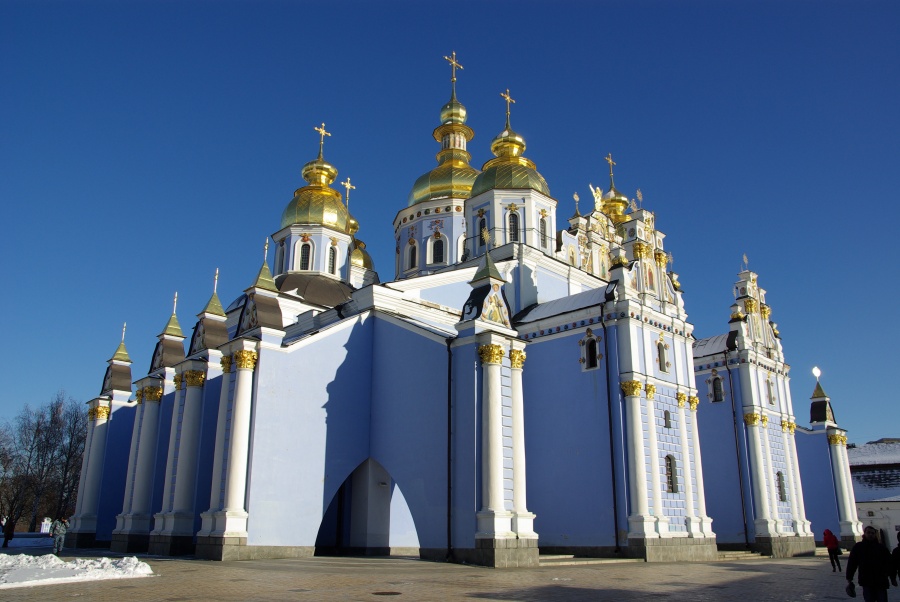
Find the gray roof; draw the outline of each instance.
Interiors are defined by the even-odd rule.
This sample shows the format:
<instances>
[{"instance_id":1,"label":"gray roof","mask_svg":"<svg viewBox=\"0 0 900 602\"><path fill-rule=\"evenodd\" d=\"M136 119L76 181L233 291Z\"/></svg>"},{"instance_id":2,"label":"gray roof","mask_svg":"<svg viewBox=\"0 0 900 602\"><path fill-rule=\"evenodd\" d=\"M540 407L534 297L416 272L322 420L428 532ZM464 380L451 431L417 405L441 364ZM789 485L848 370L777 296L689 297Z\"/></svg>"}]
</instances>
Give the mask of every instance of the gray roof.
<instances>
[{"instance_id":1,"label":"gray roof","mask_svg":"<svg viewBox=\"0 0 900 602\"><path fill-rule=\"evenodd\" d=\"M710 356L723 353L727 350L732 350L735 348L734 343L734 338L736 338L736 333L731 332L695 341L692 346L694 351L693 355L696 358Z\"/></svg>"},{"instance_id":2,"label":"gray roof","mask_svg":"<svg viewBox=\"0 0 900 602\"><path fill-rule=\"evenodd\" d=\"M523 310L514 317L514 322L520 324L532 322L542 319L602 304L607 299L606 286L600 288L589 290L532 306Z\"/></svg>"}]
</instances>

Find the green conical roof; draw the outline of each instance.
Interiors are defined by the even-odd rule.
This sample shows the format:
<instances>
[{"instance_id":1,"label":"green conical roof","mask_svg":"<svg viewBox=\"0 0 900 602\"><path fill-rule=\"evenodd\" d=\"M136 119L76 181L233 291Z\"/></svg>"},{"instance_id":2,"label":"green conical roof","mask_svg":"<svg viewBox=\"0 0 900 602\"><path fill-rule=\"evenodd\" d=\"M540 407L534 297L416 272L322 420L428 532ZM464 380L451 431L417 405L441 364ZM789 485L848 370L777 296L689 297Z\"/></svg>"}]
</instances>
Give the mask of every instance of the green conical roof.
<instances>
[{"instance_id":1,"label":"green conical roof","mask_svg":"<svg viewBox=\"0 0 900 602\"><path fill-rule=\"evenodd\" d=\"M817 383L811 399L815 399L826 398L828 397L821 386L821 385L817 380Z\"/></svg>"},{"instance_id":2,"label":"green conical roof","mask_svg":"<svg viewBox=\"0 0 900 602\"><path fill-rule=\"evenodd\" d=\"M184 335L182 331L179 323L175 313L173 313L169 319L164 330L161 334L174 336L184 338Z\"/></svg>"},{"instance_id":3,"label":"green conical roof","mask_svg":"<svg viewBox=\"0 0 900 602\"><path fill-rule=\"evenodd\" d=\"M112 358L110 359L124 362L131 362L130 356L129 356L125 346L124 341L122 341L117 348Z\"/></svg>"},{"instance_id":4,"label":"green conical roof","mask_svg":"<svg viewBox=\"0 0 900 602\"><path fill-rule=\"evenodd\" d=\"M274 292L278 292L278 289L273 278L266 262L264 262L259 272L255 282L251 288L257 288Z\"/></svg>"},{"instance_id":5,"label":"green conical roof","mask_svg":"<svg viewBox=\"0 0 900 602\"><path fill-rule=\"evenodd\" d=\"M202 313L225 317L226 315L224 311L223 307L216 293L214 292Z\"/></svg>"},{"instance_id":6,"label":"green conical roof","mask_svg":"<svg viewBox=\"0 0 900 602\"><path fill-rule=\"evenodd\" d=\"M491 258L489 253L487 250L484 255L485 260L484 261L470 283L473 283L486 278L492 278L506 282L500 274Z\"/></svg>"}]
</instances>

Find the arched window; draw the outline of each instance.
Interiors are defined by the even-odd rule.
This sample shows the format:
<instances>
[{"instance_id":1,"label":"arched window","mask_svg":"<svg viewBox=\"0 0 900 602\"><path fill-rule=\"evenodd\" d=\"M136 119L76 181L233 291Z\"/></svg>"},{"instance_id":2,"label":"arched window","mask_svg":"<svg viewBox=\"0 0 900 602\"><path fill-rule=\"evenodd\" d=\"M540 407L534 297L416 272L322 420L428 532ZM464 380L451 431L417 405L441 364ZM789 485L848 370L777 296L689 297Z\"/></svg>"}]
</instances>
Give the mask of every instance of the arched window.
<instances>
[{"instance_id":1,"label":"arched window","mask_svg":"<svg viewBox=\"0 0 900 602\"><path fill-rule=\"evenodd\" d=\"M445 263L445 244L443 238L439 238L432 241L432 263L439 264Z\"/></svg>"},{"instance_id":2,"label":"arched window","mask_svg":"<svg viewBox=\"0 0 900 602\"><path fill-rule=\"evenodd\" d=\"M328 269L329 273L336 274L337 266L337 253L336 248L332 246L329 248Z\"/></svg>"},{"instance_id":3,"label":"arched window","mask_svg":"<svg viewBox=\"0 0 900 602\"><path fill-rule=\"evenodd\" d=\"M455 261L464 261L467 254L466 245L466 239L465 234L459 237L457 245L457 253Z\"/></svg>"},{"instance_id":4,"label":"arched window","mask_svg":"<svg viewBox=\"0 0 900 602\"><path fill-rule=\"evenodd\" d=\"M310 270L312 249L312 245L309 243L302 243L300 251L300 261L299 270Z\"/></svg>"},{"instance_id":5,"label":"arched window","mask_svg":"<svg viewBox=\"0 0 900 602\"><path fill-rule=\"evenodd\" d=\"M664 428L672 428L671 418L671 414L670 411L666 410L664 412Z\"/></svg>"},{"instance_id":6,"label":"arched window","mask_svg":"<svg viewBox=\"0 0 900 602\"><path fill-rule=\"evenodd\" d=\"M678 493L677 476L677 467L675 458L671 455L667 455L665 459L666 481L668 493Z\"/></svg>"},{"instance_id":7,"label":"arched window","mask_svg":"<svg viewBox=\"0 0 900 602\"><path fill-rule=\"evenodd\" d=\"M519 242L519 217L517 213L511 212L508 217L508 223L509 227L508 234L508 242Z\"/></svg>"},{"instance_id":8,"label":"arched window","mask_svg":"<svg viewBox=\"0 0 900 602\"><path fill-rule=\"evenodd\" d=\"M780 471L776 473L777 481L777 486L779 501L783 502L787 502L787 497L785 483L784 474Z\"/></svg>"},{"instance_id":9,"label":"arched window","mask_svg":"<svg viewBox=\"0 0 900 602\"><path fill-rule=\"evenodd\" d=\"M724 401L724 392L722 380L720 377L715 377L712 381L713 397L712 402L719 402Z\"/></svg>"},{"instance_id":10,"label":"arched window","mask_svg":"<svg viewBox=\"0 0 900 602\"><path fill-rule=\"evenodd\" d=\"M668 372L668 365L667 352L663 341L659 341L657 345L659 368L661 372Z\"/></svg>"},{"instance_id":11,"label":"arched window","mask_svg":"<svg viewBox=\"0 0 900 602\"><path fill-rule=\"evenodd\" d=\"M575 250L571 247L569 247L568 258L568 262L570 266L575 266L576 264L576 259Z\"/></svg>"},{"instance_id":12,"label":"arched window","mask_svg":"<svg viewBox=\"0 0 900 602\"><path fill-rule=\"evenodd\" d=\"M586 369L590 369L597 368L598 364L598 358L597 341L593 338L589 338L586 342L586 355L585 362Z\"/></svg>"},{"instance_id":13,"label":"arched window","mask_svg":"<svg viewBox=\"0 0 900 602\"><path fill-rule=\"evenodd\" d=\"M277 251L276 249L275 270L276 274L279 274L284 271L284 254L285 250L284 246L284 242L283 240L278 243Z\"/></svg>"},{"instance_id":14,"label":"arched window","mask_svg":"<svg viewBox=\"0 0 900 602\"><path fill-rule=\"evenodd\" d=\"M409 246L408 257L408 264L407 269L413 269L417 267L417 247L414 243Z\"/></svg>"},{"instance_id":15,"label":"arched window","mask_svg":"<svg viewBox=\"0 0 900 602\"><path fill-rule=\"evenodd\" d=\"M540 220L539 224L541 244L541 247L546 249L548 247L547 224L547 219L543 217Z\"/></svg>"},{"instance_id":16,"label":"arched window","mask_svg":"<svg viewBox=\"0 0 900 602\"><path fill-rule=\"evenodd\" d=\"M770 405L774 405L776 400L775 388L774 383L770 380L766 380L767 389L767 393L768 401Z\"/></svg>"},{"instance_id":17,"label":"arched window","mask_svg":"<svg viewBox=\"0 0 900 602\"><path fill-rule=\"evenodd\" d=\"M476 237L478 241L478 247L480 248L484 246L485 242L483 237L483 233L486 229L486 220L483 218L481 218L478 224L478 228L476 233Z\"/></svg>"}]
</instances>

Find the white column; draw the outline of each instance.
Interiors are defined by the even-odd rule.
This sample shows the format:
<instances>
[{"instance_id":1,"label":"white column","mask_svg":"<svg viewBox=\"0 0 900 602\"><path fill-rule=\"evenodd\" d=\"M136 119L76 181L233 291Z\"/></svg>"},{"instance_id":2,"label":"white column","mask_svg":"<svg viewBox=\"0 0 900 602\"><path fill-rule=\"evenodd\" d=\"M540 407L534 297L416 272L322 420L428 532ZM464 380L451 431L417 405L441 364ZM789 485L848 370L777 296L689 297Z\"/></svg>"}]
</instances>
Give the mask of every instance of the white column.
<instances>
[{"instance_id":1,"label":"white column","mask_svg":"<svg viewBox=\"0 0 900 602\"><path fill-rule=\"evenodd\" d=\"M692 432L691 441L693 448L693 466L694 476L697 487L697 510L702 532L705 537L714 537L715 535L711 527L712 519L708 516L705 501L705 491L699 435L697 412L699 405L699 398L695 396L690 396L688 400L692 418Z\"/></svg>"},{"instance_id":2,"label":"white column","mask_svg":"<svg viewBox=\"0 0 900 602\"><path fill-rule=\"evenodd\" d=\"M669 535L668 518L664 515L662 506L661 487L662 474L660 467L657 428L655 409L655 385L648 383L645 387L647 410L647 425L651 480L650 485L650 492L653 502L653 514L656 519L656 530L661 535Z\"/></svg>"},{"instance_id":3,"label":"white column","mask_svg":"<svg viewBox=\"0 0 900 602\"><path fill-rule=\"evenodd\" d=\"M774 466L773 456L771 450L770 434L768 426L769 416L763 412L761 412L760 436L762 440L765 457L767 464L762 472L766 483L766 490L769 496L768 499L770 510L770 518L775 521L775 533L779 534L783 533L782 522L779 512L779 498L776 483L776 472Z\"/></svg>"},{"instance_id":4,"label":"white column","mask_svg":"<svg viewBox=\"0 0 900 602\"><path fill-rule=\"evenodd\" d=\"M175 399L173 405L169 439L162 500L160 511L154 515L155 520L153 533L157 534L168 530L170 526L167 520L167 515L171 513L172 489L173 473L175 469L175 458L179 441L179 426L184 398L183 375L179 373L174 376L175 392Z\"/></svg>"},{"instance_id":5,"label":"white column","mask_svg":"<svg viewBox=\"0 0 900 602\"><path fill-rule=\"evenodd\" d=\"M100 488L102 478L110 410L109 405L100 405L104 401L97 399L91 413L88 418L94 422L90 458L89 458L87 475L82 493L82 511L79 523L79 533L86 533L96 532L96 528Z\"/></svg>"},{"instance_id":6,"label":"white column","mask_svg":"<svg viewBox=\"0 0 900 602\"><path fill-rule=\"evenodd\" d=\"M628 462L629 470L631 511L629 515L629 538L657 538L658 534L655 529L655 518L649 515L647 481L644 454L644 441L642 423L640 393L643 385L638 381L622 381L621 386L625 396L626 406L626 421Z\"/></svg>"},{"instance_id":7,"label":"white column","mask_svg":"<svg viewBox=\"0 0 900 602\"><path fill-rule=\"evenodd\" d=\"M798 459L795 441L795 432L796 424L791 420L787 420L782 423L784 442L790 473L790 493L792 506L797 536L813 536L810 527L811 523L806 517Z\"/></svg>"},{"instance_id":8,"label":"white column","mask_svg":"<svg viewBox=\"0 0 900 602\"><path fill-rule=\"evenodd\" d=\"M511 365L512 426L513 436L513 497L514 513L512 525L512 529L517 535L519 539L534 539L538 537L533 528L535 515L527 510L526 497L526 468L524 418L524 407L522 379L526 355L523 349L512 348L509 353Z\"/></svg>"},{"instance_id":9,"label":"white column","mask_svg":"<svg viewBox=\"0 0 900 602\"><path fill-rule=\"evenodd\" d=\"M253 373L257 363L258 356L255 351L243 349L234 352L233 358L236 369L236 377L225 485L225 505L222 511L216 513L216 528L212 535L232 537L247 537L247 513L245 508L250 432L250 423L252 399Z\"/></svg>"},{"instance_id":10,"label":"white column","mask_svg":"<svg viewBox=\"0 0 900 602\"><path fill-rule=\"evenodd\" d=\"M197 536L202 537L208 536L215 528L215 520L214 513L220 510L223 485L222 469L224 461L225 439L225 432L227 424L227 416L229 400L230 376L232 360L231 356L223 356L221 360L222 378L218 408L215 444L209 507L208 511L201 514L202 524Z\"/></svg>"},{"instance_id":11,"label":"white column","mask_svg":"<svg viewBox=\"0 0 900 602\"><path fill-rule=\"evenodd\" d=\"M844 458L843 449L847 439L840 431L829 429L827 434L832 463L832 467L838 504L840 529L842 538L854 538L860 535L853 530L857 523L854 510L851 503L852 498L848 494L849 481L844 466Z\"/></svg>"},{"instance_id":12,"label":"white column","mask_svg":"<svg viewBox=\"0 0 900 602\"><path fill-rule=\"evenodd\" d=\"M129 533L145 534L149 532L150 517L155 471L155 462L159 427L159 411L163 390L163 386L147 386L143 388L142 401L142 409L137 455L134 471L134 480L131 504L131 511L125 518L123 530Z\"/></svg>"},{"instance_id":13,"label":"white column","mask_svg":"<svg viewBox=\"0 0 900 602\"><path fill-rule=\"evenodd\" d=\"M203 385L206 378L206 372L201 370L187 370L183 374L186 387L184 398L174 489L174 495L172 509L174 515L170 528L172 535L193 535L195 511L194 504L197 476L197 465L200 437Z\"/></svg>"},{"instance_id":14,"label":"white column","mask_svg":"<svg viewBox=\"0 0 900 602\"><path fill-rule=\"evenodd\" d=\"M478 349L482 364L482 424L481 431L482 453L482 509L476 514L478 528L475 539L498 539L515 537L512 531L512 514L504 509L503 478L502 407L501 390L501 364L504 353L503 347L495 343L480 345Z\"/></svg>"},{"instance_id":15,"label":"white column","mask_svg":"<svg viewBox=\"0 0 900 602\"><path fill-rule=\"evenodd\" d=\"M696 517L693 487L693 467L690 461L692 448L688 434L686 420L686 414L684 408L687 398L686 394L679 392L677 396L678 405L677 416L679 430L680 448L682 452L684 480L684 492L686 503L686 525L688 533L693 537L703 537L700 522Z\"/></svg>"},{"instance_id":16,"label":"white column","mask_svg":"<svg viewBox=\"0 0 900 602\"><path fill-rule=\"evenodd\" d=\"M83 501L84 497L83 494L88 471L91 447L93 439L94 425L92 418L94 414L93 408L89 408L88 413L88 420L85 445L79 482L76 504L75 518L73 518L71 531L75 533L80 532L81 516L84 506Z\"/></svg>"},{"instance_id":17,"label":"white column","mask_svg":"<svg viewBox=\"0 0 900 602\"><path fill-rule=\"evenodd\" d=\"M750 463L750 475L756 516L754 521L756 536L772 536L775 532L775 523L771 518L766 485L764 481L766 470L762 452L762 446L760 430L761 417L759 413L749 413L744 415L744 420L747 427L747 431L751 456Z\"/></svg>"},{"instance_id":18,"label":"white column","mask_svg":"<svg viewBox=\"0 0 900 602\"><path fill-rule=\"evenodd\" d=\"M136 392L136 399L138 404L135 409L135 414L132 431L131 442L129 452L125 486L123 498L122 511L117 517L116 527L113 532L114 535L120 533L124 530L125 524L125 516L131 513L132 499L132 492L134 484L135 470L139 440L140 426L143 410L142 397L144 389L140 388Z\"/></svg>"},{"instance_id":19,"label":"white column","mask_svg":"<svg viewBox=\"0 0 900 602\"><path fill-rule=\"evenodd\" d=\"M843 435L841 449L842 465L845 473L846 493L848 500L849 512L852 522L851 529L854 534L862 537L863 529L862 524L858 518L857 508L855 502L855 496L852 485L852 476L849 465L849 459L846 446L847 440L846 435Z\"/></svg>"}]
</instances>

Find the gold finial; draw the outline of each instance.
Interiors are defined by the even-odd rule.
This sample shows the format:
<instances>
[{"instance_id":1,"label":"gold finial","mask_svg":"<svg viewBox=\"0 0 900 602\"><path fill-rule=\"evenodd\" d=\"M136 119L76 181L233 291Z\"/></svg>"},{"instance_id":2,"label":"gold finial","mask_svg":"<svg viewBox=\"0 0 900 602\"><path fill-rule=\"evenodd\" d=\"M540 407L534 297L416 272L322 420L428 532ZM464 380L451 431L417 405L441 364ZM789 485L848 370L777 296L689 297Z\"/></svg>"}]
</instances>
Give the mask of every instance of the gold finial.
<instances>
[{"instance_id":1,"label":"gold finial","mask_svg":"<svg viewBox=\"0 0 900 602\"><path fill-rule=\"evenodd\" d=\"M450 57L446 56L442 57L450 64L451 68L452 77L451 78L451 83L455 85L453 87L455 94L456 71L457 68L463 71L463 67L456 59L456 54L454 50Z\"/></svg>"},{"instance_id":2,"label":"gold finial","mask_svg":"<svg viewBox=\"0 0 900 602\"><path fill-rule=\"evenodd\" d=\"M489 246L490 242L490 235L489 230L485 226L481 231L481 238L485 245Z\"/></svg>"},{"instance_id":3,"label":"gold finial","mask_svg":"<svg viewBox=\"0 0 900 602\"><path fill-rule=\"evenodd\" d=\"M341 183L346 189L346 206L349 211L349 202L350 190L356 189L356 186L352 185L348 176L346 181Z\"/></svg>"},{"instance_id":4,"label":"gold finial","mask_svg":"<svg viewBox=\"0 0 900 602\"><path fill-rule=\"evenodd\" d=\"M123 344L125 339L125 335L127 324L127 322L125 322L124 324L123 322L122 337L122 342Z\"/></svg>"},{"instance_id":5,"label":"gold finial","mask_svg":"<svg viewBox=\"0 0 900 602\"><path fill-rule=\"evenodd\" d=\"M325 130L325 126L324 121L320 127L314 127L314 130L320 134L320 145L319 156L320 160L323 156L323 152L324 138L326 136L331 136L331 134Z\"/></svg>"},{"instance_id":6,"label":"gold finial","mask_svg":"<svg viewBox=\"0 0 900 602\"><path fill-rule=\"evenodd\" d=\"M612 159L611 153L609 153L605 159L608 162L609 166L610 177L611 187L612 188L614 187L613 172L613 166L617 164Z\"/></svg>"},{"instance_id":7,"label":"gold finial","mask_svg":"<svg viewBox=\"0 0 900 602\"><path fill-rule=\"evenodd\" d=\"M576 215L580 215L579 208L579 200L580 200L579 196L577 192L573 193L573 198L575 202L576 214Z\"/></svg>"},{"instance_id":8,"label":"gold finial","mask_svg":"<svg viewBox=\"0 0 900 602\"><path fill-rule=\"evenodd\" d=\"M743 269L745 270L749 269L749 262L746 254L745 252L742 256L743 262Z\"/></svg>"},{"instance_id":9,"label":"gold finial","mask_svg":"<svg viewBox=\"0 0 900 602\"><path fill-rule=\"evenodd\" d=\"M671 252L668 252L666 255L666 260L669 265L673 265L674 261L674 260L673 256Z\"/></svg>"},{"instance_id":10,"label":"gold finial","mask_svg":"<svg viewBox=\"0 0 900 602\"><path fill-rule=\"evenodd\" d=\"M501 97L505 99L507 107L506 112L506 127L509 128L510 112L510 105L515 103L516 101L512 99L509 93L508 87L505 93L500 93Z\"/></svg>"},{"instance_id":11,"label":"gold finial","mask_svg":"<svg viewBox=\"0 0 900 602\"><path fill-rule=\"evenodd\" d=\"M636 194L637 199L640 204L642 205L643 199L643 197L641 189L637 189Z\"/></svg>"},{"instance_id":12,"label":"gold finial","mask_svg":"<svg viewBox=\"0 0 900 602\"><path fill-rule=\"evenodd\" d=\"M216 270L214 278L214 294L216 294L217 290L217 285L219 274L219 270L217 267Z\"/></svg>"},{"instance_id":13,"label":"gold finial","mask_svg":"<svg viewBox=\"0 0 900 602\"><path fill-rule=\"evenodd\" d=\"M636 212L638 209L637 202L636 204L635 199L631 199L629 203L629 208L632 212Z\"/></svg>"}]
</instances>

